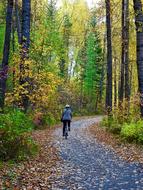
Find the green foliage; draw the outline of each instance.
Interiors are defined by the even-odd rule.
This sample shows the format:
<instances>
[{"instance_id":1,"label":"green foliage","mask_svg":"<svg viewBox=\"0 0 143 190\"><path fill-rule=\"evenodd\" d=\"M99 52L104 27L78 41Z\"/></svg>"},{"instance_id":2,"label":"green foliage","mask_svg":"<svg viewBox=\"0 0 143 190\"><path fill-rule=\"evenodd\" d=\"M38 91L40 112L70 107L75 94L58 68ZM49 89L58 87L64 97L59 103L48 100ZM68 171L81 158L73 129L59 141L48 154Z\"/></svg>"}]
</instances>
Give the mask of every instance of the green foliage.
<instances>
[{"instance_id":1,"label":"green foliage","mask_svg":"<svg viewBox=\"0 0 143 190\"><path fill-rule=\"evenodd\" d=\"M5 130L10 132L9 133L9 134L12 133L16 135L16 136L19 135L23 134L23 133L32 131L33 126L32 123L29 119L24 113L17 109L16 109L12 111L9 111L11 112L5 114L1 114L0 121L0 130L5 131ZM14 137L10 137L8 138L12 138Z\"/></svg>"},{"instance_id":2,"label":"green foliage","mask_svg":"<svg viewBox=\"0 0 143 190\"><path fill-rule=\"evenodd\" d=\"M134 142L143 144L143 121L141 120L137 121L131 120L131 121L127 123L123 123L120 119L115 117L116 116L113 116L108 118L109 117L104 118L102 122L101 121L101 126L106 127L106 130L114 134L118 134L125 140L130 141L128 142L133 142L134 140Z\"/></svg>"},{"instance_id":3,"label":"green foliage","mask_svg":"<svg viewBox=\"0 0 143 190\"><path fill-rule=\"evenodd\" d=\"M5 18L6 14L5 9L6 11L6 1L5 0L1 0L0 5L0 26L5 23Z\"/></svg>"},{"instance_id":4,"label":"green foliage","mask_svg":"<svg viewBox=\"0 0 143 190\"><path fill-rule=\"evenodd\" d=\"M143 145L143 121L141 120L135 123L125 124L122 126L121 135L122 137L131 142L134 141L139 142L137 143L142 143Z\"/></svg>"},{"instance_id":5,"label":"green foliage","mask_svg":"<svg viewBox=\"0 0 143 190\"><path fill-rule=\"evenodd\" d=\"M78 62L80 64L81 70L81 78L83 86L84 96L87 105L86 109L91 113L96 113L99 101L99 98L101 102L101 98L100 94L101 86L103 72L103 63L104 65L103 58L103 53L102 49L99 35L97 30L96 21L96 17L92 12L92 14L89 26L84 45L79 53Z\"/></svg>"},{"instance_id":6,"label":"green foliage","mask_svg":"<svg viewBox=\"0 0 143 190\"><path fill-rule=\"evenodd\" d=\"M112 117L107 118L109 117L106 117L106 119L105 117L101 123L101 127L102 126L106 127L107 130L114 134L120 134L121 130L121 125L118 121L118 120Z\"/></svg>"},{"instance_id":7,"label":"green foliage","mask_svg":"<svg viewBox=\"0 0 143 190\"><path fill-rule=\"evenodd\" d=\"M36 147L36 146L33 141L30 137L30 132L32 131L33 127L32 121L28 118L25 114L18 110L14 110L12 111L8 112L10 113L1 114L0 121L0 156L1 160L17 159L21 159L35 151Z\"/></svg>"},{"instance_id":8,"label":"green foliage","mask_svg":"<svg viewBox=\"0 0 143 190\"><path fill-rule=\"evenodd\" d=\"M128 141L131 142L133 141L137 143L142 143L143 145L143 121L141 120L140 119L140 111L139 96L134 96L136 97L132 97L130 101L132 102L131 106L130 107L130 112L126 109L128 105L128 103L125 99L123 102L120 108L114 108L114 110L112 112L112 117L108 117L103 120L101 125L105 126L109 131L116 134L120 134L120 135L123 139Z\"/></svg>"},{"instance_id":9,"label":"green foliage","mask_svg":"<svg viewBox=\"0 0 143 190\"><path fill-rule=\"evenodd\" d=\"M93 91L94 85L94 83L96 81L93 80L96 73L95 62L95 46L94 48L95 44L95 38L94 34L90 33L87 39L87 63L86 67L85 82L85 88L86 92L90 93L89 94L90 96Z\"/></svg>"},{"instance_id":10,"label":"green foliage","mask_svg":"<svg viewBox=\"0 0 143 190\"><path fill-rule=\"evenodd\" d=\"M55 117L56 116L51 113L49 113L49 114L44 116L43 119L43 125L46 126L51 126L57 123L57 121ZM58 118L60 118L59 116Z\"/></svg>"}]
</instances>

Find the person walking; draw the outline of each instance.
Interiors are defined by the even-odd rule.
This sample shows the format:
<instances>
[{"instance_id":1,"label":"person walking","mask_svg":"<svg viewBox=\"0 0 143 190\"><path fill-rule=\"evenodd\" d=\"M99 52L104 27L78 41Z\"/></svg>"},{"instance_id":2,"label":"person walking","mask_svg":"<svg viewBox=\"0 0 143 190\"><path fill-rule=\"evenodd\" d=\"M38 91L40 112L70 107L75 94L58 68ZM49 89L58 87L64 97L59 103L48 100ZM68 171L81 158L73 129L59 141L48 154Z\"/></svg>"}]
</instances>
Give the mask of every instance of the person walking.
<instances>
[{"instance_id":1,"label":"person walking","mask_svg":"<svg viewBox=\"0 0 143 190\"><path fill-rule=\"evenodd\" d=\"M72 118L72 113L70 105L67 104L64 109L63 113L62 114L61 120L63 123L63 136L65 136L65 129L68 124L68 131L70 131L70 127Z\"/></svg>"}]
</instances>

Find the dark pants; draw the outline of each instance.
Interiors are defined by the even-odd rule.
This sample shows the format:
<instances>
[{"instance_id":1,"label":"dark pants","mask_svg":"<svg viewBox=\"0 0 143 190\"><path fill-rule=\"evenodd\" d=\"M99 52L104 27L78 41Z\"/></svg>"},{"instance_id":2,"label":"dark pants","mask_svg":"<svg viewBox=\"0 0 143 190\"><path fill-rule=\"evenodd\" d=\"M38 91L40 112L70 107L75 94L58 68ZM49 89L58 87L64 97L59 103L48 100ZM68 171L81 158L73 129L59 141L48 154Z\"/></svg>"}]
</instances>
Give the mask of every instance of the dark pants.
<instances>
[{"instance_id":1,"label":"dark pants","mask_svg":"<svg viewBox=\"0 0 143 190\"><path fill-rule=\"evenodd\" d=\"M64 137L66 125L68 125L68 129L70 132L70 125L71 121L69 120L64 120L63 123L63 135Z\"/></svg>"}]
</instances>

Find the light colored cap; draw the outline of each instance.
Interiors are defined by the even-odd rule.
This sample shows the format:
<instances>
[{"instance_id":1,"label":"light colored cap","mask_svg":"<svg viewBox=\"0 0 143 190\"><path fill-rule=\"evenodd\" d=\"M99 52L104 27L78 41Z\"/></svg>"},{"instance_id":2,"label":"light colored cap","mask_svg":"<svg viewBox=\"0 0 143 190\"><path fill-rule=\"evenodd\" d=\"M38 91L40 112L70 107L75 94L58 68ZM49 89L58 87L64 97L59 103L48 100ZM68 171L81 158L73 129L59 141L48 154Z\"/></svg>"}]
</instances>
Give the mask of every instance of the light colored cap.
<instances>
[{"instance_id":1,"label":"light colored cap","mask_svg":"<svg viewBox=\"0 0 143 190\"><path fill-rule=\"evenodd\" d=\"M69 108L70 108L70 104L69 106L68 104L64 107Z\"/></svg>"}]
</instances>

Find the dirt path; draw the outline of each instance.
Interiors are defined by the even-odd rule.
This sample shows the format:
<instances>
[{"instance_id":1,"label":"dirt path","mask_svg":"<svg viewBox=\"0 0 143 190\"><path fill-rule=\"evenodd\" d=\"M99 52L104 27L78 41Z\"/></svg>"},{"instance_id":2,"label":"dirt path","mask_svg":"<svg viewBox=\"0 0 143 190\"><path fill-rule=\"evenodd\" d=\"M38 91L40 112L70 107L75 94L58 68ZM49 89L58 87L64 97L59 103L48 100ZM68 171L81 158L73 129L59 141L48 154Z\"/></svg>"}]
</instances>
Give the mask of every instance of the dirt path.
<instances>
[{"instance_id":1,"label":"dirt path","mask_svg":"<svg viewBox=\"0 0 143 190\"><path fill-rule=\"evenodd\" d=\"M128 163L120 158L109 148L101 144L92 138L88 130L87 130L89 126L100 121L102 117L95 117L97 118L85 119L79 120L72 123L72 129L69 135L68 140L66 140L62 137L62 133L61 129L57 129L54 133L55 138L54 139L54 145L60 152L60 156L64 163L60 163L57 167L58 173L59 174L55 176L53 175L48 179L51 180L51 185L50 189L55 190L79 190L77 189L84 190L143 190L143 170L142 166L138 163Z\"/></svg>"}]
</instances>

